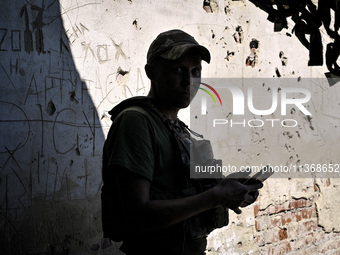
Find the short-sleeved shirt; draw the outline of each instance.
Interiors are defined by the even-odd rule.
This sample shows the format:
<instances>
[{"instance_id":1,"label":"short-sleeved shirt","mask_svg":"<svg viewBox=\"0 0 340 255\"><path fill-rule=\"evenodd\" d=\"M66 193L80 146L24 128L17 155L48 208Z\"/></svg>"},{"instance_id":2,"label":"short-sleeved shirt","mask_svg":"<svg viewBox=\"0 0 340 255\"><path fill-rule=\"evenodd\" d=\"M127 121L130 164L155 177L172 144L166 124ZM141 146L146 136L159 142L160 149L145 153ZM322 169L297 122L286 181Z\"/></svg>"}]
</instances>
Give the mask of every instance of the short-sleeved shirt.
<instances>
[{"instance_id":1,"label":"short-sleeved shirt","mask_svg":"<svg viewBox=\"0 0 340 255\"><path fill-rule=\"evenodd\" d=\"M110 172L115 170L109 166L120 166L132 172L147 178L151 184L151 188L150 193L157 192L178 192L181 188L181 175L183 175L181 158L177 143L173 135L162 120L157 114L148 111L147 114L139 111L127 109L115 119L110 130L106 141L104 147L103 164L105 164L111 169Z\"/></svg>"},{"instance_id":2,"label":"short-sleeved shirt","mask_svg":"<svg viewBox=\"0 0 340 255\"><path fill-rule=\"evenodd\" d=\"M142 110L126 109L114 119L104 146L103 155L103 175L104 185L103 190L109 186L114 185L113 180L105 179L105 171L115 171L115 167L119 166L126 170L140 175L146 178L150 181L150 195L151 199L166 199L175 198L182 190L185 184L184 172L180 150L174 135L156 112L143 108ZM122 248L129 254L141 254L141 252L148 254L204 254L206 243L206 238L191 240L187 237L185 222L182 222L171 227L147 233L136 240L124 240Z\"/></svg>"}]
</instances>

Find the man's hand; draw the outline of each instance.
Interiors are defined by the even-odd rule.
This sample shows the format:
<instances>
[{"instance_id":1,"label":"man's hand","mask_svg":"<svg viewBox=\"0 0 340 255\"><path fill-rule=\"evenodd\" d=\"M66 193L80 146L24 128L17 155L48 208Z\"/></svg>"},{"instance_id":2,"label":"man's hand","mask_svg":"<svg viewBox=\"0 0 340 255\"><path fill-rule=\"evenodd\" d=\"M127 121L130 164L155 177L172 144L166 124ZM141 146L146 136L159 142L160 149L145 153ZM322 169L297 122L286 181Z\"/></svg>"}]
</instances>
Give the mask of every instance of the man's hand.
<instances>
[{"instance_id":1,"label":"man's hand","mask_svg":"<svg viewBox=\"0 0 340 255\"><path fill-rule=\"evenodd\" d=\"M213 188L214 190L218 205L226 207L232 209L235 213L240 214L241 210L238 208L247 206L251 204L255 201L258 196L258 189L263 188L263 183L255 179L247 178L227 178L223 179L220 183ZM245 182L246 180L246 184L242 184Z\"/></svg>"}]
</instances>

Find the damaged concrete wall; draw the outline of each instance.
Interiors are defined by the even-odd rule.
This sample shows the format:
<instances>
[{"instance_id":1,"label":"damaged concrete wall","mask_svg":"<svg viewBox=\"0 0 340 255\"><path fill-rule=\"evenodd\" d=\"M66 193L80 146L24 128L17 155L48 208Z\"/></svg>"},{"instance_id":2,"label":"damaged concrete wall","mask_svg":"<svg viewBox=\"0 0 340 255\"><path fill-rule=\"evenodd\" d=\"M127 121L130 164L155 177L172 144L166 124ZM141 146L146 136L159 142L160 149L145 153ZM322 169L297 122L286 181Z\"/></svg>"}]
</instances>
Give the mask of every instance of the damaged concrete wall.
<instances>
[{"instance_id":1,"label":"damaged concrete wall","mask_svg":"<svg viewBox=\"0 0 340 255\"><path fill-rule=\"evenodd\" d=\"M56 254L74 251L90 250L88 245L97 244L100 231L100 204L98 198L101 180L100 166L101 148L104 137L95 104L89 92L90 88L84 78L79 73L75 64L66 30L63 26L61 16L63 12L58 1L1 1L0 49L1 61L0 67L1 85L1 140L0 169L1 243L1 254L39 254L45 252ZM78 23L78 30L74 32L80 35L87 32L87 28Z\"/></svg>"},{"instance_id":2,"label":"damaged concrete wall","mask_svg":"<svg viewBox=\"0 0 340 255\"><path fill-rule=\"evenodd\" d=\"M108 112L118 102L131 96L148 94L149 83L143 70L148 46L156 35L165 30L179 28L191 33L198 41L210 49L212 56L211 65L203 64L203 77L262 78L322 78L328 70L326 66L308 67L309 51L292 33L294 22L288 19L288 27L279 32L274 32L273 24L267 20L268 14L248 1L131 1L87 0L79 1L59 0L1 1L0 30L1 124L0 157L0 208L1 212L0 251L5 254L97 254L103 247L100 217L101 148L110 124ZM240 216L231 213L230 225L209 235L208 254L276 254L335 253L340 247L339 223L337 219L339 207L337 200L339 180L335 178L314 178L268 179L258 200L254 205L244 209ZM217 156L223 154L225 161L252 164L271 157L284 164L288 162L317 163L339 163L340 84L331 85L326 82L319 82L311 90L315 99L308 109L313 109L312 119L302 121L296 133L283 132L274 138L268 130L254 129L229 136L216 147ZM105 253L121 254L114 245L102 250ZM326 45L334 40L322 31L322 42ZM181 115L184 120L189 120L187 109ZM242 137L248 137L251 143L242 143ZM269 88L265 86L260 90L265 94Z\"/></svg>"}]
</instances>

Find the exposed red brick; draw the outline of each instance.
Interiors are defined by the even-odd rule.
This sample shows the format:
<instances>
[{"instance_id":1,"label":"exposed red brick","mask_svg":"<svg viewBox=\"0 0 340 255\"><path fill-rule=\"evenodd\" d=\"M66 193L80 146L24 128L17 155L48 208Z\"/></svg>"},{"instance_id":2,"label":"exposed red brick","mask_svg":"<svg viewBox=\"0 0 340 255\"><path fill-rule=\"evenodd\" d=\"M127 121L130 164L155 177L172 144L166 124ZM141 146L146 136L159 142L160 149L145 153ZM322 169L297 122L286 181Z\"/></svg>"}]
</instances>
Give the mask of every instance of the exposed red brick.
<instances>
[{"instance_id":1,"label":"exposed red brick","mask_svg":"<svg viewBox=\"0 0 340 255\"><path fill-rule=\"evenodd\" d=\"M299 225L296 229L296 233L295 234L301 237L303 237L307 234L317 229L318 228L316 220L309 220L311 221L301 222Z\"/></svg>"},{"instance_id":2,"label":"exposed red brick","mask_svg":"<svg viewBox=\"0 0 340 255\"><path fill-rule=\"evenodd\" d=\"M309 219L311 218L313 214L314 208L305 208L307 209L302 209L302 218L305 219Z\"/></svg>"},{"instance_id":3,"label":"exposed red brick","mask_svg":"<svg viewBox=\"0 0 340 255\"><path fill-rule=\"evenodd\" d=\"M291 251L292 250L291 246L289 242L284 242L280 243L274 246L270 247L270 248L266 254L281 255L285 254Z\"/></svg>"},{"instance_id":4,"label":"exposed red brick","mask_svg":"<svg viewBox=\"0 0 340 255\"><path fill-rule=\"evenodd\" d=\"M287 243L286 246L286 253L290 252L292 249L290 243Z\"/></svg>"},{"instance_id":5,"label":"exposed red brick","mask_svg":"<svg viewBox=\"0 0 340 255\"><path fill-rule=\"evenodd\" d=\"M288 210L283 206L285 205L276 205L274 211L275 214L281 212Z\"/></svg>"},{"instance_id":6,"label":"exposed red brick","mask_svg":"<svg viewBox=\"0 0 340 255\"><path fill-rule=\"evenodd\" d=\"M282 240L287 239L288 238L287 229L280 229L279 234L279 239Z\"/></svg>"},{"instance_id":7,"label":"exposed red brick","mask_svg":"<svg viewBox=\"0 0 340 255\"><path fill-rule=\"evenodd\" d=\"M289 212L285 213L287 214L282 215L282 225L288 224L289 223L293 221L293 218L295 218L293 213Z\"/></svg>"},{"instance_id":8,"label":"exposed red brick","mask_svg":"<svg viewBox=\"0 0 340 255\"><path fill-rule=\"evenodd\" d=\"M294 213L296 221L297 222L301 221L302 219L302 213L303 212L299 211Z\"/></svg>"},{"instance_id":9,"label":"exposed red brick","mask_svg":"<svg viewBox=\"0 0 340 255\"><path fill-rule=\"evenodd\" d=\"M307 200L305 199L299 199L297 200L292 200L289 204L289 209L299 208L306 207L307 205Z\"/></svg>"},{"instance_id":10,"label":"exposed red brick","mask_svg":"<svg viewBox=\"0 0 340 255\"><path fill-rule=\"evenodd\" d=\"M313 201L309 200L307 200L306 203L306 207L310 207L313 206Z\"/></svg>"},{"instance_id":11,"label":"exposed red brick","mask_svg":"<svg viewBox=\"0 0 340 255\"><path fill-rule=\"evenodd\" d=\"M289 223L292 221L291 218L286 218L284 219L283 217L282 221L282 225L286 225L284 224Z\"/></svg>"},{"instance_id":12,"label":"exposed red brick","mask_svg":"<svg viewBox=\"0 0 340 255\"><path fill-rule=\"evenodd\" d=\"M272 214L276 214L282 212L287 211L289 210L288 206L283 205L285 204L282 204L278 205L271 205L267 207L264 211L260 211L260 215Z\"/></svg>"},{"instance_id":13,"label":"exposed red brick","mask_svg":"<svg viewBox=\"0 0 340 255\"><path fill-rule=\"evenodd\" d=\"M258 215L259 210L259 206L260 205L256 204L254 206L254 216L257 217Z\"/></svg>"},{"instance_id":14,"label":"exposed red brick","mask_svg":"<svg viewBox=\"0 0 340 255\"><path fill-rule=\"evenodd\" d=\"M260 226L258 221L256 219L255 222L255 230L258 232L260 230Z\"/></svg>"},{"instance_id":15,"label":"exposed red brick","mask_svg":"<svg viewBox=\"0 0 340 255\"><path fill-rule=\"evenodd\" d=\"M309 222L303 222L303 224L305 228L306 231L309 232L312 230L313 222L311 221L307 221Z\"/></svg>"},{"instance_id":16,"label":"exposed red brick","mask_svg":"<svg viewBox=\"0 0 340 255\"><path fill-rule=\"evenodd\" d=\"M271 223L272 227L277 227L281 226L282 222L282 218L281 216L277 216L273 218L271 218Z\"/></svg>"},{"instance_id":17,"label":"exposed red brick","mask_svg":"<svg viewBox=\"0 0 340 255\"><path fill-rule=\"evenodd\" d=\"M313 236L314 237L313 231L312 233L310 233L306 236L305 240L305 244L307 245L313 242L314 240Z\"/></svg>"},{"instance_id":18,"label":"exposed red brick","mask_svg":"<svg viewBox=\"0 0 340 255\"><path fill-rule=\"evenodd\" d=\"M294 200L290 202L289 205L289 209L295 208L299 208L297 206L298 201L296 200Z\"/></svg>"}]
</instances>

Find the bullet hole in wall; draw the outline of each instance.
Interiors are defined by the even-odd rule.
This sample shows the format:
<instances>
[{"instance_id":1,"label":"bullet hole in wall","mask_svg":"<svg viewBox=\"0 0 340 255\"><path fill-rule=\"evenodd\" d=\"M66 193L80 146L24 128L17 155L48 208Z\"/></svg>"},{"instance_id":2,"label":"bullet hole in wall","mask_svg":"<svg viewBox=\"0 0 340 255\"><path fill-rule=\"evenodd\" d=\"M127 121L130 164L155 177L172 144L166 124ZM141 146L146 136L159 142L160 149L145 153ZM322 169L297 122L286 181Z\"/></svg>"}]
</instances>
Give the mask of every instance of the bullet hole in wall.
<instances>
[{"instance_id":1,"label":"bullet hole in wall","mask_svg":"<svg viewBox=\"0 0 340 255\"><path fill-rule=\"evenodd\" d=\"M230 61L235 54L235 53L236 52L230 51L228 49L227 54L225 58L227 61Z\"/></svg>"},{"instance_id":2,"label":"bullet hole in wall","mask_svg":"<svg viewBox=\"0 0 340 255\"><path fill-rule=\"evenodd\" d=\"M237 31L233 34L234 39L236 43L240 43L240 45L243 41L244 36L243 34L243 30L241 26L237 26L235 30Z\"/></svg>"},{"instance_id":3,"label":"bullet hole in wall","mask_svg":"<svg viewBox=\"0 0 340 255\"><path fill-rule=\"evenodd\" d=\"M46 110L48 114L49 115L51 116L55 113L56 109L56 108L52 100L50 100L47 106Z\"/></svg>"},{"instance_id":4,"label":"bullet hole in wall","mask_svg":"<svg viewBox=\"0 0 340 255\"><path fill-rule=\"evenodd\" d=\"M287 60L288 62L287 56L286 58L283 51L280 51L279 55L282 65L283 66L287 66Z\"/></svg>"},{"instance_id":5,"label":"bullet hole in wall","mask_svg":"<svg viewBox=\"0 0 340 255\"><path fill-rule=\"evenodd\" d=\"M129 73L129 71L125 71L123 70L119 67L117 71L117 75L125 76L125 75Z\"/></svg>"},{"instance_id":6,"label":"bullet hole in wall","mask_svg":"<svg viewBox=\"0 0 340 255\"><path fill-rule=\"evenodd\" d=\"M117 71L116 81L118 85L122 86L124 87L128 78L129 71L122 70L120 66Z\"/></svg>"},{"instance_id":7,"label":"bullet hole in wall","mask_svg":"<svg viewBox=\"0 0 340 255\"><path fill-rule=\"evenodd\" d=\"M137 30L141 30L142 28L138 26L138 23L136 18L132 23L132 24L135 28Z\"/></svg>"},{"instance_id":8,"label":"bullet hole in wall","mask_svg":"<svg viewBox=\"0 0 340 255\"><path fill-rule=\"evenodd\" d=\"M210 4L210 0L204 0L203 3L203 9L208 13L212 13L212 10Z\"/></svg>"},{"instance_id":9,"label":"bullet hole in wall","mask_svg":"<svg viewBox=\"0 0 340 255\"><path fill-rule=\"evenodd\" d=\"M250 43L249 45L250 49L250 53L246 60L246 66L251 66L253 68L257 65L258 61L258 51L257 53L259 46L259 42L258 40L253 38Z\"/></svg>"},{"instance_id":10,"label":"bullet hole in wall","mask_svg":"<svg viewBox=\"0 0 340 255\"><path fill-rule=\"evenodd\" d=\"M312 117L308 115L307 114L306 119L309 124L309 127L311 130L315 130L314 129L312 122Z\"/></svg>"},{"instance_id":11,"label":"bullet hole in wall","mask_svg":"<svg viewBox=\"0 0 340 255\"><path fill-rule=\"evenodd\" d=\"M70 100L75 102L78 103L80 102L75 98L76 94L75 91L71 91L69 92L70 98Z\"/></svg>"},{"instance_id":12,"label":"bullet hole in wall","mask_svg":"<svg viewBox=\"0 0 340 255\"><path fill-rule=\"evenodd\" d=\"M279 72L278 68L275 68L275 72L277 77L281 77L280 70Z\"/></svg>"},{"instance_id":13,"label":"bullet hole in wall","mask_svg":"<svg viewBox=\"0 0 340 255\"><path fill-rule=\"evenodd\" d=\"M218 0L204 0L203 3L203 8L206 12L207 13L218 13L219 9Z\"/></svg>"}]
</instances>

